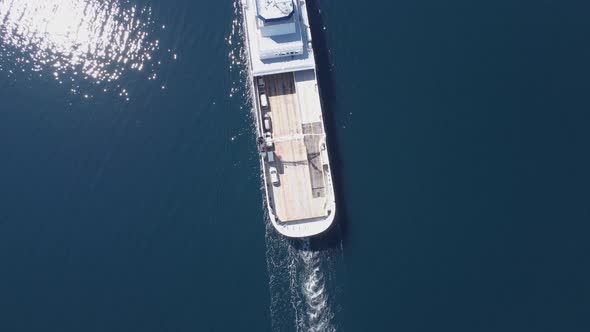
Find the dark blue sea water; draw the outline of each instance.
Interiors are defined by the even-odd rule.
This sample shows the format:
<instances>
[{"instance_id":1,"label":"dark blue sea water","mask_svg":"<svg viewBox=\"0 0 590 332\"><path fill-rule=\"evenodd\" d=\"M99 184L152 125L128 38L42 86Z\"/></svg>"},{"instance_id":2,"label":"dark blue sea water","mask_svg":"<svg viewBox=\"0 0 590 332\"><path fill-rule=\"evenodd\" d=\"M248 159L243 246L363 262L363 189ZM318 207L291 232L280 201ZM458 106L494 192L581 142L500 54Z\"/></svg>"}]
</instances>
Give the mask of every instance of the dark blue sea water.
<instances>
[{"instance_id":1,"label":"dark blue sea water","mask_svg":"<svg viewBox=\"0 0 590 332\"><path fill-rule=\"evenodd\" d=\"M0 0L0 331L98 331L590 331L590 175L590 19L590 3L582 1L500 1L480 3L469 1L312 1L311 16L338 204L337 223L330 233L310 241L289 241L277 235L268 224L263 206L258 162L248 96L237 1L143 0Z\"/></svg>"}]
</instances>

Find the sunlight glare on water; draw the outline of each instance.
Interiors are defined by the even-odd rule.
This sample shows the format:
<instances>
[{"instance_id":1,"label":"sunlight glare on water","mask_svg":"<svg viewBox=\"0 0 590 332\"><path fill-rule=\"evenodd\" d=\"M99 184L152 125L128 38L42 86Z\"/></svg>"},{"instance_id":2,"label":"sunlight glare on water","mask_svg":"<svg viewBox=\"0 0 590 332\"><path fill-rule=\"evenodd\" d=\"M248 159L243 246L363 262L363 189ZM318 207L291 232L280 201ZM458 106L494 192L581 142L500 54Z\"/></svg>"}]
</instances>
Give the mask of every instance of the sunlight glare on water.
<instances>
[{"instance_id":1,"label":"sunlight glare on water","mask_svg":"<svg viewBox=\"0 0 590 332\"><path fill-rule=\"evenodd\" d=\"M19 70L45 71L61 84L65 79L74 82L74 76L99 84L116 81L127 71L135 71L140 72L146 69L153 55L159 48L159 41L150 38L150 33L154 26L150 7L139 8L125 0L0 0L0 60L12 60ZM11 68L2 68L0 63L0 71L11 71ZM145 76L154 76L153 72ZM151 63L150 70L154 67Z\"/></svg>"}]
</instances>

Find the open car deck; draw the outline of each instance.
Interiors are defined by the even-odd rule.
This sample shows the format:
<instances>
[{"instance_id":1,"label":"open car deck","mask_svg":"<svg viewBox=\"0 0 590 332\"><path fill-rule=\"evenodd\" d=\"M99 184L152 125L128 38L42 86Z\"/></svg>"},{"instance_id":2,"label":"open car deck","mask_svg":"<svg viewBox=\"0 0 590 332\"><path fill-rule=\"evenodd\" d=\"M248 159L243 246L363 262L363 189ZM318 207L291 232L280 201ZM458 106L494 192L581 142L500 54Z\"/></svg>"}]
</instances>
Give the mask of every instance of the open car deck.
<instances>
[{"instance_id":1,"label":"open car deck","mask_svg":"<svg viewBox=\"0 0 590 332\"><path fill-rule=\"evenodd\" d=\"M272 185L271 196L277 218L283 223L301 220L325 217L328 213L327 208L325 171L320 150L325 141L321 115L321 107L313 70L300 72L277 74L263 77L266 83L265 91L269 101L269 109L265 111L269 113L272 121L272 138L274 145L275 162L268 164L278 169L279 179L279 185Z\"/></svg>"}]
</instances>

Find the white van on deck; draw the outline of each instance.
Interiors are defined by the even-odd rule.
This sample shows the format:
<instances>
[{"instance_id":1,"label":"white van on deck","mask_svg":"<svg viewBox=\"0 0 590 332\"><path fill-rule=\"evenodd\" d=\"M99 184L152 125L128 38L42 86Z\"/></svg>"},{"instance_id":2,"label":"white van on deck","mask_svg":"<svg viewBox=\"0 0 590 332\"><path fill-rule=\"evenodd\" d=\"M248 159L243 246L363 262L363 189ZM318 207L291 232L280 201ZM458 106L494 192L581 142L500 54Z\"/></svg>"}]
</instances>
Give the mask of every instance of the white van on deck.
<instances>
[{"instance_id":1,"label":"white van on deck","mask_svg":"<svg viewBox=\"0 0 590 332\"><path fill-rule=\"evenodd\" d=\"M274 167L270 167L269 170L270 175L270 179L273 185L278 186L279 184L279 179L277 169Z\"/></svg>"},{"instance_id":2,"label":"white van on deck","mask_svg":"<svg viewBox=\"0 0 590 332\"><path fill-rule=\"evenodd\" d=\"M268 106L268 101L267 97L265 93L261 93L260 96L260 104L263 109L266 109Z\"/></svg>"}]
</instances>

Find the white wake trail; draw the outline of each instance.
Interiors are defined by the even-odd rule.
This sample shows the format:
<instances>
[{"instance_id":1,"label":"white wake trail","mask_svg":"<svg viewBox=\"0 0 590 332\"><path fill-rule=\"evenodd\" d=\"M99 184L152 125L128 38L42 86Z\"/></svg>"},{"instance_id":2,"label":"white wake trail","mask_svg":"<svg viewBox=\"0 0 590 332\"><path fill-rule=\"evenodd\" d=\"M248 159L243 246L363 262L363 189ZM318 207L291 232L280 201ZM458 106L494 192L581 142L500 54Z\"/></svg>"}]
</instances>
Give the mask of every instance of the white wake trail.
<instances>
[{"instance_id":1,"label":"white wake trail","mask_svg":"<svg viewBox=\"0 0 590 332\"><path fill-rule=\"evenodd\" d=\"M315 251L310 248L309 240L305 240L301 243L287 239L278 234L267 219L266 231L267 251L267 262L270 279L271 307L272 330L277 331L328 332L337 331L334 322L334 311L331 305L325 274L334 273L325 262L332 254L327 251Z\"/></svg>"}]
</instances>

